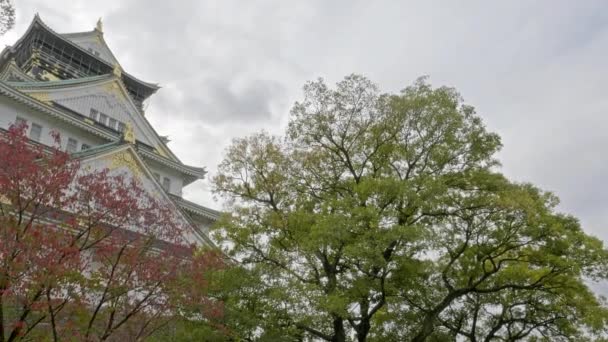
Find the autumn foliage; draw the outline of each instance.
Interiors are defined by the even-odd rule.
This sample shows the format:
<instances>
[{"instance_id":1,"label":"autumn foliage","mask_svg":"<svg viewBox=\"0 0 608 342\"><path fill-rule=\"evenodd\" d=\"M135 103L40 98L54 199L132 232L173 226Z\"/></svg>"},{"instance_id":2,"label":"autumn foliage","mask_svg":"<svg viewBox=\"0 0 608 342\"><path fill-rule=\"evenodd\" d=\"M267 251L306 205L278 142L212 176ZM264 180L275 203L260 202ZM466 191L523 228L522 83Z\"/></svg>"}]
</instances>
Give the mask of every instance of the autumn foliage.
<instances>
[{"instance_id":1,"label":"autumn foliage","mask_svg":"<svg viewBox=\"0 0 608 342\"><path fill-rule=\"evenodd\" d=\"M222 315L221 304L205 296L207 270L223 267L218 254L198 251L183 240L184 233L190 228L174 217L175 210L146 192L136 180L107 170L99 171L83 170L78 162L57 147L51 148L28 142L23 127L12 127L0 136L0 342L24 339L35 340L85 340L92 341L114 339L138 340L144 338L188 308L201 307L200 314L195 318L201 320ZM198 296L185 296L188 288L196 288Z\"/></svg>"}]
</instances>

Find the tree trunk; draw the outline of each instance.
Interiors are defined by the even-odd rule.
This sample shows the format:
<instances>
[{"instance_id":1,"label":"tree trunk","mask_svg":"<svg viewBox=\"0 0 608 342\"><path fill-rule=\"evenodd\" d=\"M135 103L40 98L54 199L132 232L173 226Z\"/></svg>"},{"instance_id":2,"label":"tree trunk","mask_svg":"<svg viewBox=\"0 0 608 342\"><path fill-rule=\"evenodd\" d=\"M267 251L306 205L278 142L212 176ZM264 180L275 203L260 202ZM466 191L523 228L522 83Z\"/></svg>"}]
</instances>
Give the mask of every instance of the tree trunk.
<instances>
[{"instance_id":1,"label":"tree trunk","mask_svg":"<svg viewBox=\"0 0 608 342\"><path fill-rule=\"evenodd\" d=\"M343 318L339 317L335 317L333 321L334 334L332 340L332 342L344 342L346 341L346 337L344 325Z\"/></svg>"},{"instance_id":2,"label":"tree trunk","mask_svg":"<svg viewBox=\"0 0 608 342\"><path fill-rule=\"evenodd\" d=\"M357 341L359 342L363 342L367 341L367 336L371 327L370 320L368 319L363 319L357 328L356 333Z\"/></svg>"},{"instance_id":3,"label":"tree trunk","mask_svg":"<svg viewBox=\"0 0 608 342\"><path fill-rule=\"evenodd\" d=\"M3 308L4 310L3 297L3 292L0 292L0 342L4 342L4 333L5 335L4 328L4 315ZM4 291L2 290L0 290L0 291Z\"/></svg>"},{"instance_id":4,"label":"tree trunk","mask_svg":"<svg viewBox=\"0 0 608 342\"><path fill-rule=\"evenodd\" d=\"M427 313L423 321L422 326L418 333L412 340L412 342L424 342L433 332L435 328L435 321L437 317L445 308L449 306L452 301L462 295L469 291L466 289L460 289L451 292L445 296L443 300L431 311Z\"/></svg>"},{"instance_id":5,"label":"tree trunk","mask_svg":"<svg viewBox=\"0 0 608 342\"><path fill-rule=\"evenodd\" d=\"M365 299L360 300L359 305L360 314L362 317L360 323L354 326L356 334L357 342L364 342L367 340L367 336L371 328L371 324L370 322L372 314L369 313L369 302L366 297Z\"/></svg>"},{"instance_id":6,"label":"tree trunk","mask_svg":"<svg viewBox=\"0 0 608 342\"><path fill-rule=\"evenodd\" d=\"M417 335L412 339L412 342L424 342L427 338L427 337L433 333L434 329L434 319L430 319L427 317L428 318L424 320L423 325L421 329Z\"/></svg>"}]
</instances>

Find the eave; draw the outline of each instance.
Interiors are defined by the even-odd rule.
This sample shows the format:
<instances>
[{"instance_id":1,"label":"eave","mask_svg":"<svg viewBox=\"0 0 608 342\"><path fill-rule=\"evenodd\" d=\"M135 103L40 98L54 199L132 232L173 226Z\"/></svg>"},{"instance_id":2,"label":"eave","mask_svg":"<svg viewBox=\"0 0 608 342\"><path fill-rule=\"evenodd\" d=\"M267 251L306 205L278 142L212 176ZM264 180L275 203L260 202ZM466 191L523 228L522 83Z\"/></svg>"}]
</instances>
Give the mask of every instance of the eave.
<instances>
[{"instance_id":1,"label":"eave","mask_svg":"<svg viewBox=\"0 0 608 342\"><path fill-rule=\"evenodd\" d=\"M217 221L221 216L223 214L219 211L205 207L184 199L181 197L170 194L174 202L181 208L185 210L190 213L201 216L213 221Z\"/></svg>"},{"instance_id":2,"label":"eave","mask_svg":"<svg viewBox=\"0 0 608 342\"><path fill-rule=\"evenodd\" d=\"M101 75L87 77L75 79L70 79L50 81L40 81L34 80L27 82L5 82L8 84L16 88L23 89L28 89L32 90L37 89L52 89L61 88L67 86L80 85L94 83L100 81L109 80L115 77L111 74L105 74Z\"/></svg>"},{"instance_id":3,"label":"eave","mask_svg":"<svg viewBox=\"0 0 608 342\"><path fill-rule=\"evenodd\" d=\"M180 171L184 175L189 177L188 182L184 182L184 187L196 180L200 179L204 179L207 172L205 168L196 167L183 164L177 163L154 152L144 149L138 149L138 151L144 158L155 161L165 166L175 170Z\"/></svg>"},{"instance_id":4,"label":"eave","mask_svg":"<svg viewBox=\"0 0 608 342\"><path fill-rule=\"evenodd\" d=\"M9 77L12 73L13 74L17 76L19 78L23 80L23 82L34 82L35 80L34 78L27 74L20 68L19 68L14 60L11 60L2 70L0 74L0 80L7 81L8 83Z\"/></svg>"},{"instance_id":5,"label":"eave","mask_svg":"<svg viewBox=\"0 0 608 342\"><path fill-rule=\"evenodd\" d=\"M135 145L122 141L118 141L94 147L89 150L87 150L71 154L72 157L79 160L88 160L100 158L124 151L129 151L147 179L154 184L155 187L166 200L173 204L182 217L189 223L199 239L209 246L213 247L215 246L205 232L201 231L199 227L182 211L182 206L174 199L179 197L172 194L165 190L157 180L153 176L153 174L149 167L142 159ZM212 211L214 210L206 208L207 210Z\"/></svg>"}]
</instances>

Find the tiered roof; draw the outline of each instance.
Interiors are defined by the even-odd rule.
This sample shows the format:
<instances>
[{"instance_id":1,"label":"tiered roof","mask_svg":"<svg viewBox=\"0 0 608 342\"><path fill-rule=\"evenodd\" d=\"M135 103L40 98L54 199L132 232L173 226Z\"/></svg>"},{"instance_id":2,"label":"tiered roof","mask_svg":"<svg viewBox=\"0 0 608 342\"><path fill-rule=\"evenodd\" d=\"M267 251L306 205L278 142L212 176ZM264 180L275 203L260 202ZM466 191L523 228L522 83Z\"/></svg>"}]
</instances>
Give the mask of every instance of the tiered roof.
<instances>
[{"instance_id":1,"label":"tiered roof","mask_svg":"<svg viewBox=\"0 0 608 342\"><path fill-rule=\"evenodd\" d=\"M14 59L21 69L32 68L32 62L41 61L39 68L48 73L60 79L78 78L112 73L120 65L114 56L103 38L103 32L98 28L92 31L68 34L59 34L44 23L37 13L25 34L13 45L5 49L0 55L0 67ZM143 81L126 72L122 71L122 80L137 103L141 103L160 88L157 84Z\"/></svg>"},{"instance_id":2,"label":"tiered roof","mask_svg":"<svg viewBox=\"0 0 608 342\"><path fill-rule=\"evenodd\" d=\"M145 117L142 108L142 102L160 88L157 84L145 82L124 71L103 38L103 31L100 21L94 30L85 32L62 34L57 33L50 28L36 15L26 32L15 44L4 49L0 54L0 95L6 96L35 110L56 118L67 124L79 128L110 142L73 155L78 158L85 158L95 153L110 152L124 147L121 132L98 123L88 118L87 114L65 107L61 94L67 90L92 90L96 87L104 87L113 90L116 100L126 107L132 120L146 139L137 141L129 146L138 156L139 160L151 161L177 171L181 174L185 185L205 177L206 168L184 165L166 145L166 137L160 137ZM203 207L172 194L170 197L176 205L190 214L210 220L217 219L219 212Z\"/></svg>"}]
</instances>

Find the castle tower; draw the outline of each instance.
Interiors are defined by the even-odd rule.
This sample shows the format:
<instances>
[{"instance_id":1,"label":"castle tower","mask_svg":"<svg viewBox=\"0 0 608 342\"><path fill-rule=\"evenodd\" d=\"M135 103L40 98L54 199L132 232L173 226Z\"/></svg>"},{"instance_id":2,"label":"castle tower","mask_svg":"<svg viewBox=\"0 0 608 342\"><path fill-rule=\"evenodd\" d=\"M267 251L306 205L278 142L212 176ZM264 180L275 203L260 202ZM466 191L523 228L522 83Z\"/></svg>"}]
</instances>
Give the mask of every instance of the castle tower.
<instances>
[{"instance_id":1,"label":"castle tower","mask_svg":"<svg viewBox=\"0 0 608 342\"><path fill-rule=\"evenodd\" d=\"M92 31L62 34L56 33L36 15L26 32L15 44L4 49L0 54L0 129L6 129L15 122L24 121L28 123L28 133L31 140L46 145L53 145L51 131L59 132L62 139L62 147L85 165L98 169L103 168L122 171L141 181L148 190L157 194L174 207L179 217L189 223L193 228L189 241L201 245L212 244L207 235L207 228L220 214L216 211L182 199L182 187L205 177L205 168L184 165L168 147L166 137L160 137L143 114L143 102L159 89L158 85L140 80L123 69L105 41L101 19Z\"/></svg>"}]
</instances>

